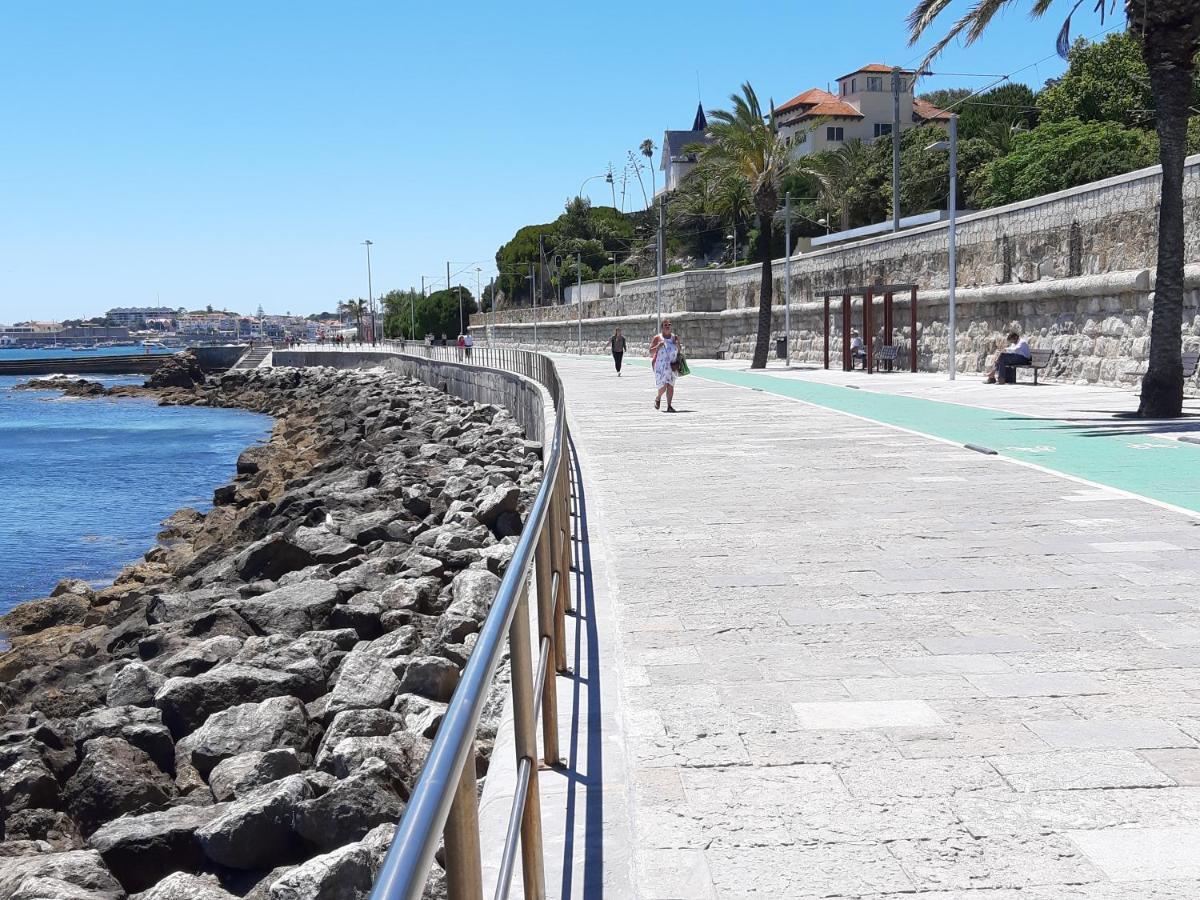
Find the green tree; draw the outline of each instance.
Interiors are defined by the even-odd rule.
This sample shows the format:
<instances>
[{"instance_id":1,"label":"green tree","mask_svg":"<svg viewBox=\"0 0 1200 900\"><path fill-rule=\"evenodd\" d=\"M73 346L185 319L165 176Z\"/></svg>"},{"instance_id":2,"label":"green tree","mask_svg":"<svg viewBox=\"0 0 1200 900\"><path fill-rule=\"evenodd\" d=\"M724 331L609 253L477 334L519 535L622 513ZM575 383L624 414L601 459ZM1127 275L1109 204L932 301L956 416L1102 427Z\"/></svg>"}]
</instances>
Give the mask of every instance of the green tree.
<instances>
[{"instance_id":1,"label":"green tree","mask_svg":"<svg viewBox=\"0 0 1200 900\"><path fill-rule=\"evenodd\" d=\"M363 328L363 318L367 310L367 302L361 298L345 300L341 305L345 312L356 324L357 337L360 342L366 337Z\"/></svg>"},{"instance_id":2,"label":"green tree","mask_svg":"<svg viewBox=\"0 0 1200 900\"><path fill-rule=\"evenodd\" d=\"M700 150L702 162L717 168L724 177L742 179L748 187L761 228L756 250L761 266L759 314L755 348L751 368L766 368L772 324L773 278L771 247L771 224L779 203L779 194L782 181L795 167L786 144L779 135L774 115L766 118L753 87L747 82L742 85L741 93L730 95L731 109L714 110L710 116L709 136L712 141Z\"/></svg>"},{"instance_id":3,"label":"green tree","mask_svg":"<svg viewBox=\"0 0 1200 900\"><path fill-rule=\"evenodd\" d=\"M1023 200L1069 188L1154 164L1157 147L1153 134L1107 121L1082 122L1073 119L1060 122L1044 123L1032 131L1015 136L1013 152L987 164L970 177L971 191L981 205L990 206Z\"/></svg>"},{"instance_id":4,"label":"green tree","mask_svg":"<svg viewBox=\"0 0 1200 900\"><path fill-rule=\"evenodd\" d=\"M1183 391L1181 330L1183 313L1184 255L1183 171L1187 147L1187 131L1195 87L1196 55L1200 47L1200 2L1196 0L1125 0L1125 10L1130 34L1140 35L1140 49L1147 68L1155 110L1162 175L1155 294L1148 365L1143 381L1138 414L1147 418L1176 417L1182 414ZM1017 0L980 0L937 41L920 69L961 34L969 44L983 34L996 14L1017 5ZM909 16L910 38L914 44L950 4L951 0L920 0ZM1032 14L1041 16L1053 5L1053 0L1032 0Z\"/></svg>"},{"instance_id":5,"label":"green tree","mask_svg":"<svg viewBox=\"0 0 1200 900\"><path fill-rule=\"evenodd\" d=\"M1080 38L1070 50L1068 70L1062 77L1047 85L1036 100L1044 121L1055 122L1076 119L1086 122L1099 121L1113 121L1128 127L1152 127L1154 102L1149 83L1149 74L1142 56L1140 40L1126 32L1110 34L1105 40L1093 44Z\"/></svg>"},{"instance_id":6,"label":"green tree","mask_svg":"<svg viewBox=\"0 0 1200 900\"><path fill-rule=\"evenodd\" d=\"M811 163L819 179L821 203L825 208L837 213L842 230L882 219L886 214L886 208L879 208L878 172L872 162L872 146L859 139L850 139L836 149L812 156ZM877 142L874 155L878 155L878 146L887 145L890 149L890 142Z\"/></svg>"},{"instance_id":7,"label":"green tree","mask_svg":"<svg viewBox=\"0 0 1200 900\"><path fill-rule=\"evenodd\" d=\"M424 298L418 297L416 303L416 315L417 333L411 337L418 339L430 334L437 340L443 336L452 341L460 332L460 320L459 293L461 289L462 305L462 319L464 324L470 314L478 310L475 301L467 287L457 286L453 288L436 291Z\"/></svg>"}]
</instances>

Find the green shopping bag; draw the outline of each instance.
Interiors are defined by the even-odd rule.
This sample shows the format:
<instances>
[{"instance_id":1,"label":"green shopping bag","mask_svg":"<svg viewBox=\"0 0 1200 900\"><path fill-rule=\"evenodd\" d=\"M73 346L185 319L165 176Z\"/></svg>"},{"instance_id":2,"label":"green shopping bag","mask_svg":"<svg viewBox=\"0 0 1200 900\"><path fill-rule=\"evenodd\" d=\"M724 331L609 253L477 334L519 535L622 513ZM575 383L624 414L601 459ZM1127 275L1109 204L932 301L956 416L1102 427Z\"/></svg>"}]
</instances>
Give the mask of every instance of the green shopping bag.
<instances>
[{"instance_id":1,"label":"green shopping bag","mask_svg":"<svg viewBox=\"0 0 1200 900\"><path fill-rule=\"evenodd\" d=\"M690 370L685 359L681 353L678 358L678 376L681 377L685 375L690 374Z\"/></svg>"}]
</instances>

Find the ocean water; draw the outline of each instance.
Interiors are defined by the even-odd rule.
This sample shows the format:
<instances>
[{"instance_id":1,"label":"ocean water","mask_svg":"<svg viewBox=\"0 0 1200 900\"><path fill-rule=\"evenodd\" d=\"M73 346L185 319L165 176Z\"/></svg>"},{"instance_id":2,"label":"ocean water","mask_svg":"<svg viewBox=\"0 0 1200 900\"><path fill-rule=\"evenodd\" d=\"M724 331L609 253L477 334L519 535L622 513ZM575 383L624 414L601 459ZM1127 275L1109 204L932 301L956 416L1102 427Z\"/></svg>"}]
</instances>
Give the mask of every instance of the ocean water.
<instances>
[{"instance_id":1,"label":"ocean water","mask_svg":"<svg viewBox=\"0 0 1200 900\"><path fill-rule=\"evenodd\" d=\"M183 506L209 509L213 490L233 477L237 455L247 446L270 435L271 418L245 411L196 407L159 407L153 399L62 399L54 392L12 390L24 377L0 377L0 614L20 602L46 595L61 578L72 577L103 585L152 546L162 520ZM140 383L140 376L97 378L105 384Z\"/></svg>"},{"instance_id":2,"label":"ocean water","mask_svg":"<svg viewBox=\"0 0 1200 900\"><path fill-rule=\"evenodd\" d=\"M136 356L145 355L145 348L140 346L115 347L75 350L66 347L29 349L4 347L0 349L0 361L12 360L57 358L82 359L97 356ZM178 351L158 349L152 349L153 355L169 354Z\"/></svg>"}]
</instances>

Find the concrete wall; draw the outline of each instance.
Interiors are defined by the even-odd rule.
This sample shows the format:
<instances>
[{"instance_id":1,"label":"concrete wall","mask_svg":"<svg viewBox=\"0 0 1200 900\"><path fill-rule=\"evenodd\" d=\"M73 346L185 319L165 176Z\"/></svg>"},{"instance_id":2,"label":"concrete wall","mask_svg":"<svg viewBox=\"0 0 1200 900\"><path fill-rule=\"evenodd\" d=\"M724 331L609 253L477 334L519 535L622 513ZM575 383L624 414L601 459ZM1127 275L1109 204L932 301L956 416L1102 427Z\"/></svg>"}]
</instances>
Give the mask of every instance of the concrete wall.
<instances>
[{"instance_id":1,"label":"concrete wall","mask_svg":"<svg viewBox=\"0 0 1200 900\"><path fill-rule=\"evenodd\" d=\"M546 411L543 392L536 383L512 373L379 351L332 351L278 350L273 353L273 364L277 366L327 366L346 369L356 369L380 366L415 379L466 401L499 406L509 411L531 439L541 441L545 435Z\"/></svg>"},{"instance_id":2,"label":"concrete wall","mask_svg":"<svg viewBox=\"0 0 1200 900\"><path fill-rule=\"evenodd\" d=\"M248 344L234 344L222 346L208 346L191 348L202 368L206 371L223 371L233 366L247 350Z\"/></svg>"},{"instance_id":3,"label":"concrete wall","mask_svg":"<svg viewBox=\"0 0 1200 900\"><path fill-rule=\"evenodd\" d=\"M979 371L1010 328L1029 335L1031 345L1056 349L1052 378L1131 385L1144 372L1156 257L1160 171L1153 167L1044 197L968 215L958 225L958 365L961 371ZM843 289L876 283L915 282L919 288L917 341L921 368L944 371L946 360L947 225L943 222L793 256L791 281L793 356L802 362L821 363L823 295L827 292L839 299ZM733 269L678 273L663 278L662 305L694 356L709 355L725 344L734 356L749 356L753 348L761 272L759 265ZM616 299L583 305L585 347L599 347L618 323L636 348L652 332L657 292L654 278L622 283ZM1185 176L1186 260L1200 263L1200 156L1188 158ZM577 315L576 307L539 310L538 346L574 349L576 329L554 324ZM1200 348L1200 265L1189 267L1183 339L1187 348ZM531 310L498 314L495 338L499 344L531 346ZM773 265L776 332L782 332L784 260ZM833 363L840 358L840 319L833 317ZM906 324L895 337L903 352L911 339ZM907 322L907 304L897 304L897 325ZM854 326L861 329L861 301L855 303Z\"/></svg>"},{"instance_id":4,"label":"concrete wall","mask_svg":"<svg viewBox=\"0 0 1200 900\"><path fill-rule=\"evenodd\" d=\"M614 297L614 284L610 281L591 281L582 283L582 285L570 285L566 287L564 294L566 304L575 304L578 299L577 295L581 295L584 302L592 302Z\"/></svg>"}]
</instances>

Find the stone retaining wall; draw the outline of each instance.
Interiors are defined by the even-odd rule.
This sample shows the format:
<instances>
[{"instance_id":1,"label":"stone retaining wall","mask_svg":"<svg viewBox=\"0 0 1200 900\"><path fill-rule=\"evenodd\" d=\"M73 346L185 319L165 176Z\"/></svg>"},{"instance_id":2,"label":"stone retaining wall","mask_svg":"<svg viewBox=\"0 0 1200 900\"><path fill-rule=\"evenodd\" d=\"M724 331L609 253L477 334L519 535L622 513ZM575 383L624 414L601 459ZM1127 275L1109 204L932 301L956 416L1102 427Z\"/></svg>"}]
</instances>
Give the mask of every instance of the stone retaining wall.
<instances>
[{"instance_id":1,"label":"stone retaining wall","mask_svg":"<svg viewBox=\"0 0 1200 900\"><path fill-rule=\"evenodd\" d=\"M1062 192L963 216L958 222L958 369L967 372L981 370L1009 329L1021 330L1035 347L1052 347L1057 353L1049 378L1133 385L1145 367L1156 251L1160 169L1153 167ZM943 222L794 256L791 277L793 358L805 363L822 363L822 295L833 293L831 364L840 361L840 296L843 288L880 282L918 284L918 348L920 369L946 369L947 224ZM694 356L709 356L725 344L735 358L751 355L756 330L760 267L678 273L663 277L662 312L670 317ZM622 325L634 348L648 344L658 303L656 278L621 283L616 299L583 304L584 347L598 352L616 324ZM574 306L538 309L538 348L575 350L578 309ZM1200 262L1200 156L1189 157L1185 174L1186 260ZM494 338L500 345L533 347L532 309L496 313ZM1184 348L1200 347L1200 266L1189 266L1184 321ZM775 295L774 333L783 335L784 260L774 263ZM907 302L897 301L895 342L906 359L909 335ZM480 315L471 320L480 334L493 318ZM855 302L854 327L862 329L861 300Z\"/></svg>"}]
</instances>

